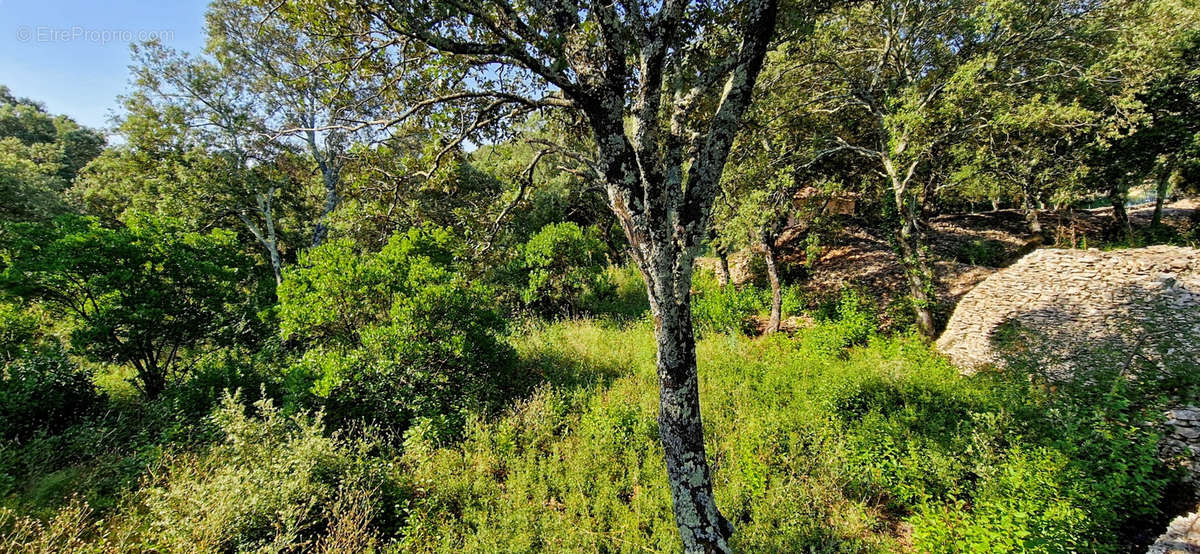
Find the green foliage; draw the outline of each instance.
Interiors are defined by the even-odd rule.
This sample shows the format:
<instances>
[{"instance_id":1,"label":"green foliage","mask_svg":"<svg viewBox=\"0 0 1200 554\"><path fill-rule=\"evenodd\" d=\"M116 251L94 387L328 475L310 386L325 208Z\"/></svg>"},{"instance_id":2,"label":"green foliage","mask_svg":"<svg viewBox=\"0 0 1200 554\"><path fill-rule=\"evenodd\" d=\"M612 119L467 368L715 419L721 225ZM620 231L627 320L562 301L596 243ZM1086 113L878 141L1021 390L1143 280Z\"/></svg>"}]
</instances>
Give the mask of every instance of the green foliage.
<instances>
[{"instance_id":1,"label":"green foliage","mask_svg":"<svg viewBox=\"0 0 1200 554\"><path fill-rule=\"evenodd\" d=\"M605 247L594 227L584 229L572 222L547 224L522 246L519 271L527 275L527 283L521 293L522 302L543 315L576 315L592 299L610 295L614 292L604 273Z\"/></svg>"},{"instance_id":2,"label":"green foliage","mask_svg":"<svg viewBox=\"0 0 1200 554\"><path fill-rule=\"evenodd\" d=\"M48 350L26 354L0 367L0 440L24 440L39 432L56 433L75 423L101 406L101 399L87 374L82 371L61 352Z\"/></svg>"},{"instance_id":3,"label":"green foliage","mask_svg":"<svg viewBox=\"0 0 1200 554\"><path fill-rule=\"evenodd\" d=\"M54 116L47 113L42 105L27 99L13 97L6 86L0 85L0 196L6 200L0 207L0 220L15 221L33 221L44 220L69 211L63 194L81 168L100 153L105 143L103 136L93 130L84 128L65 116Z\"/></svg>"},{"instance_id":4,"label":"green foliage","mask_svg":"<svg viewBox=\"0 0 1200 554\"><path fill-rule=\"evenodd\" d=\"M992 239L975 239L961 247L954 255L958 261L972 265L992 267L1000 267L1007 258L1007 253L1005 243Z\"/></svg>"},{"instance_id":5,"label":"green foliage","mask_svg":"<svg viewBox=\"0 0 1200 554\"><path fill-rule=\"evenodd\" d=\"M765 305L763 295L756 287L746 286L739 288L731 284L724 287L712 288L694 296L692 303L692 314L694 326L700 334L711 333L742 334L748 330L748 318L762 311Z\"/></svg>"},{"instance_id":6,"label":"green foliage","mask_svg":"<svg viewBox=\"0 0 1200 554\"><path fill-rule=\"evenodd\" d=\"M898 518L909 521L920 551L1060 551L1061 544L1085 551L1111 551L1124 541L1116 531L1145 516L1168 485L1154 456L1154 434L1146 426L1113 427L1107 401L1094 419L1059 420L1072 399L1050 395L1021 376L965 378L915 338L884 339L867 332L867 344L830 355L821 336L844 334L863 304L847 294L842 320L824 321L790 339L779 335L766 341L713 336L698 345L711 455L723 461L713 475L721 508L738 522L737 549L747 551L896 551L900 546L890 532ZM403 455L424 495L412 500L403 546L415 551L631 551L677 549L655 427L653 345L646 325L613 331L584 322L560 324L533 332L518 343L523 356L560 361L565 372L604 376L600 383L581 386L570 381L541 390L498 421L473 426L460 446L438 448L415 441Z\"/></svg>"},{"instance_id":7,"label":"green foliage","mask_svg":"<svg viewBox=\"0 0 1200 554\"><path fill-rule=\"evenodd\" d=\"M28 310L24 310L16 304L2 303L0 307L0 362L6 363L20 357L30 350L41 333L38 319Z\"/></svg>"},{"instance_id":8,"label":"green foliage","mask_svg":"<svg viewBox=\"0 0 1200 554\"><path fill-rule=\"evenodd\" d=\"M815 328L804 337L816 351L834 355L852 346L865 344L876 333L877 327L874 307L861 291L846 286L836 297L831 297L819 304L816 313L817 319L824 324Z\"/></svg>"},{"instance_id":9,"label":"green foliage","mask_svg":"<svg viewBox=\"0 0 1200 554\"><path fill-rule=\"evenodd\" d=\"M608 266L603 271L602 281L611 284L607 294L589 295L583 310L602 318L607 318L619 321L628 321L647 316L649 309L649 303L645 283L640 271L632 263L621 266Z\"/></svg>"},{"instance_id":10,"label":"green foliage","mask_svg":"<svg viewBox=\"0 0 1200 554\"><path fill-rule=\"evenodd\" d=\"M30 301L44 301L76 319L70 338L73 348L97 361L133 365L137 370L138 385L149 397L163 392L180 358L192 347L221 338L221 334L245 320L241 285L251 277L250 266L230 233L215 231L205 235L180 231L172 220L147 216L133 219L125 229L106 229L92 219L64 216L51 223L13 224L6 228L3 244L5 267L0 276L0 289Z\"/></svg>"},{"instance_id":11,"label":"green foliage","mask_svg":"<svg viewBox=\"0 0 1200 554\"><path fill-rule=\"evenodd\" d=\"M320 535L330 532L337 525L339 502L361 502L365 518L372 519L381 512L382 487L388 486L378 465L362 461L359 456L370 444L349 442L336 436L326 436L320 417L303 414L285 416L268 401L255 403L255 416L247 416L242 404L230 396L212 416L223 439L204 455L185 454L168 458L162 472L138 494L139 509L145 510L145 527L138 529L140 547L155 550L197 549L204 551L296 551Z\"/></svg>"},{"instance_id":12,"label":"green foliage","mask_svg":"<svg viewBox=\"0 0 1200 554\"><path fill-rule=\"evenodd\" d=\"M323 406L334 421L370 421L394 430L403 430L417 418L436 420L445 437L453 436L462 427L466 411L487 405L501 395L511 368L511 350L500 336L505 324L493 308L488 291L454 273L452 237L445 229L426 227L395 235L379 253L358 253L347 240L329 242L304 254L296 267L288 271L280 291L281 328L286 338L304 345L304 352L289 370L288 389L292 403Z\"/></svg>"},{"instance_id":13,"label":"green foliage","mask_svg":"<svg viewBox=\"0 0 1200 554\"><path fill-rule=\"evenodd\" d=\"M284 337L314 344L330 342L345 346L357 346L363 329L386 321L390 305L397 294L413 292L413 287L424 283L419 276L429 268L451 269L457 247L449 230L432 226L412 228L392 236L379 253L361 253L350 240L342 239L303 252L295 267L289 270L278 292L280 325ZM415 279L410 279L413 267L417 267Z\"/></svg>"},{"instance_id":14,"label":"green foliage","mask_svg":"<svg viewBox=\"0 0 1200 554\"><path fill-rule=\"evenodd\" d=\"M718 503L738 524L735 547L742 551L890 552L903 548L893 530L901 523L911 526L915 550L937 552L1060 551L1116 552L1128 539L1121 530L1145 528L1156 516L1160 498L1175 485L1155 457L1156 434L1148 421L1162 390L1122 387L1107 379L1092 387L1050 389L1020 370L964 376L919 340L907 337L830 341L824 337L856 337L866 301L845 292L830 316L790 337L711 336L697 345L711 455L722 461L713 473ZM337 541L351 551L374 547L418 552L539 551L669 551L679 548L656 426L655 348L648 322L620 327L580 321L532 326L514 340L523 366L548 382L497 418L471 418L462 441L446 445L438 422L426 418L408 428L402 452L391 451L373 439L324 431L318 419L302 413L289 418L263 401L254 417L229 398L213 417L212 448L164 449L197 431L165 430L126 463L154 468L142 488L105 509L74 517L80 502L66 502L39 532L11 514L1 535L31 543L75 535L76 551L106 542L111 548L171 550L197 544L213 550L292 549ZM88 473L63 470L39 480L39 495L60 497ZM45 442L44 452L74 451L87 442Z\"/></svg>"}]
</instances>

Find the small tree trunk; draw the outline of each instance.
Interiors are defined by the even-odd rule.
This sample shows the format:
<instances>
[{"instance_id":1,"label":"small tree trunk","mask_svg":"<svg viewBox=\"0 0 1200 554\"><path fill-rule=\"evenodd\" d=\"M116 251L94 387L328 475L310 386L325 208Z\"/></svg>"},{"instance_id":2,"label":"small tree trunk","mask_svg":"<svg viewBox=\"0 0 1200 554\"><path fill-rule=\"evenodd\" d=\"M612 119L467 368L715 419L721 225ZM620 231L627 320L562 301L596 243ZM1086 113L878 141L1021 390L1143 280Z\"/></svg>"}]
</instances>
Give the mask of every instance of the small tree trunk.
<instances>
[{"instance_id":1,"label":"small tree trunk","mask_svg":"<svg viewBox=\"0 0 1200 554\"><path fill-rule=\"evenodd\" d=\"M339 179L337 174L330 169L323 168L322 171L325 188L325 200L322 211L315 226L312 244L313 247L320 246L325 240L328 234L328 227L327 220L340 203L340 198L338 194L337 187Z\"/></svg>"},{"instance_id":2,"label":"small tree trunk","mask_svg":"<svg viewBox=\"0 0 1200 554\"><path fill-rule=\"evenodd\" d=\"M895 233L899 254L909 286L911 299L918 328L923 336L930 339L935 338L936 332L932 309L935 300L933 290L933 273L926 258L921 239L919 226L922 210L909 188L909 181L916 168L917 161L909 165L906 177L900 177L891 159L884 159L884 165L890 179L900 221Z\"/></svg>"},{"instance_id":3,"label":"small tree trunk","mask_svg":"<svg viewBox=\"0 0 1200 554\"><path fill-rule=\"evenodd\" d=\"M921 249L920 241L912 236L913 230L903 230L910 226L905 224L897 235L897 239L901 252L901 256L909 289L918 328L922 335L931 339L937 334L932 309L934 301L932 290L932 272L926 259Z\"/></svg>"},{"instance_id":4,"label":"small tree trunk","mask_svg":"<svg viewBox=\"0 0 1200 554\"><path fill-rule=\"evenodd\" d=\"M166 379L164 374L156 365L149 361L142 361L144 362L134 364L137 371L138 379L141 381L143 392L148 400L153 400L159 397L166 389Z\"/></svg>"},{"instance_id":5,"label":"small tree trunk","mask_svg":"<svg viewBox=\"0 0 1200 554\"><path fill-rule=\"evenodd\" d=\"M1040 235L1042 232L1042 227L1040 223L1038 206L1036 201L1030 193L1028 189L1023 189L1023 208L1025 212L1025 217L1028 224L1030 232L1035 235Z\"/></svg>"},{"instance_id":6,"label":"small tree trunk","mask_svg":"<svg viewBox=\"0 0 1200 554\"><path fill-rule=\"evenodd\" d=\"M707 461L700 409L694 335L690 307L690 291L683 286L682 298L672 298L652 304L658 353L657 361L660 395L659 427L677 524L680 530L685 553L730 553L729 541L734 529L718 510L712 490L711 472Z\"/></svg>"},{"instance_id":7,"label":"small tree trunk","mask_svg":"<svg viewBox=\"0 0 1200 554\"><path fill-rule=\"evenodd\" d=\"M1155 204L1151 225L1155 227L1161 225L1163 209L1166 198L1170 191L1170 173L1167 173L1160 178L1157 186Z\"/></svg>"},{"instance_id":8,"label":"small tree trunk","mask_svg":"<svg viewBox=\"0 0 1200 554\"><path fill-rule=\"evenodd\" d=\"M768 277L772 291L772 300L770 310L770 318L765 333L770 334L780 331L781 321L782 288L778 270L777 249L774 237L765 230L762 234L761 240Z\"/></svg>"},{"instance_id":9,"label":"small tree trunk","mask_svg":"<svg viewBox=\"0 0 1200 554\"><path fill-rule=\"evenodd\" d=\"M1110 188L1108 196L1113 209L1113 213L1114 225L1118 232L1124 233L1126 238L1132 237L1132 230L1125 204L1127 197L1126 192L1120 187L1115 186Z\"/></svg>"},{"instance_id":10,"label":"small tree trunk","mask_svg":"<svg viewBox=\"0 0 1200 554\"><path fill-rule=\"evenodd\" d=\"M724 288L730 284L730 272L728 256L726 249L722 246L719 246L715 248L718 259L718 267L717 276L719 281L719 285Z\"/></svg>"},{"instance_id":11,"label":"small tree trunk","mask_svg":"<svg viewBox=\"0 0 1200 554\"><path fill-rule=\"evenodd\" d=\"M997 212L1000 208L999 203L999 199L993 196L990 200L992 208L991 212Z\"/></svg>"}]
</instances>

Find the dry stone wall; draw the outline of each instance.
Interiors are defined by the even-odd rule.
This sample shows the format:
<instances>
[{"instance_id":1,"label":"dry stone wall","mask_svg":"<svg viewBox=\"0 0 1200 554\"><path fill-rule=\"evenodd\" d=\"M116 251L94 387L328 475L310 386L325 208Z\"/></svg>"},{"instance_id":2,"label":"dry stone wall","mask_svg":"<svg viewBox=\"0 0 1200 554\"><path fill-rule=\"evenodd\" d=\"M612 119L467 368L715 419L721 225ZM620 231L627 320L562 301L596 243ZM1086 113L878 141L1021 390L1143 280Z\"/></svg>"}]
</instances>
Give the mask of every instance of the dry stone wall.
<instances>
[{"instance_id":1,"label":"dry stone wall","mask_svg":"<svg viewBox=\"0 0 1200 554\"><path fill-rule=\"evenodd\" d=\"M999 366L1013 364L1052 379L1078 378L1088 380L1088 371L1116 367L1132 379L1153 378L1171 371L1200 371L1200 249L1160 246L1112 251L1044 249L1033 252L981 282L961 299L936 346L966 372L990 365ZM1163 459L1186 468L1193 484L1200 484L1200 406L1183 406L1166 411L1160 453ZM1200 551L1200 514L1190 513L1176 518L1148 551L1153 554Z\"/></svg>"},{"instance_id":2,"label":"dry stone wall","mask_svg":"<svg viewBox=\"0 0 1200 554\"><path fill-rule=\"evenodd\" d=\"M1165 363L1200 363L1200 249L1158 246L1111 251L1055 249L1038 249L983 281L962 298L936 346L967 372L988 364L1003 365L1022 355L1039 359L1037 365L1048 371L1071 372L1095 366L1097 356L1128 357L1161 365Z\"/></svg>"}]
</instances>

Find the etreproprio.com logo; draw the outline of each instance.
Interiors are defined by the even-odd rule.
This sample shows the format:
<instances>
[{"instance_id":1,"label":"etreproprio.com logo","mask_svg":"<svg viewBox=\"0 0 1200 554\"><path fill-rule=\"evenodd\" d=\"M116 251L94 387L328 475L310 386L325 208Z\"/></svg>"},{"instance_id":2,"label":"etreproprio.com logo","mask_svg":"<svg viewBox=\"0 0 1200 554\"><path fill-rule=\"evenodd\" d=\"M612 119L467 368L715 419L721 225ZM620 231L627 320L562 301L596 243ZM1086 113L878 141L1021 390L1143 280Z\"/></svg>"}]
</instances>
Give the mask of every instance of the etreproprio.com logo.
<instances>
[{"instance_id":1,"label":"etreproprio.com logo","mask_svg":"<svg viewBox=\"0 0 1200 554\"><path fill-rule=\"evenodd\" d=\"M99 29L80 26L63 27L41 26L19 26L16 32L17 40L23 42L49 43L58 42L84 42L100 44L115 42L126 43L152 40L169 41L174 40L174 30L124 29Z\"/></svg>"}]
</instances>

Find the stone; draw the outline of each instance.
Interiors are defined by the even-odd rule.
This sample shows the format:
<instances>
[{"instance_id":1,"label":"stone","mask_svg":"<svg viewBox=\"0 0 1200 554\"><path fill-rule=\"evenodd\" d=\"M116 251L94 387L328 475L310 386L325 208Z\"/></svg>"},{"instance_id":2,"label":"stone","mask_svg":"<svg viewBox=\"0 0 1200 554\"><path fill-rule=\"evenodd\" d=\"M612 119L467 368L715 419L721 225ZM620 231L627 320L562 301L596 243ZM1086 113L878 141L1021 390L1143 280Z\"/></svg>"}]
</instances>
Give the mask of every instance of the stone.
<instances>
[{"instance_id":1,"label":"stone","mask_svg":"<svg viewBox=\"0 0 1200 554\"><path fill-rule=\"evenodd\" d=\"M1083 347L1097 346L1083 343L1082 336L1094 340L1108 336L1127 337L1114 345L1120 349L1139 342L1127 339L1149 322L1167 323L1168 331L1147 341L1144 351L1163 352L1182 337L1184 344L1200 344L1187 339L1200 331L1200 249L1171 246L1157 246L1146 248L1109 251L1056 249L1037 249L1010 266L991 275L964 296L958 304L944 332L937 342L938 348L966 372L998 361L992 343L996 328L1010 322L1054 335L1047 344L1058 349L1063 358L1068 358ZM1176 356L1191 356L1200 361L1200 345L1195 352L1172 352ZM1146 268L1138 272L1130 271L1130 267ZM1151 364L1160 365L1160 360L1148 360Z\"/></svg>"},{"instance_id":2,"label":"stone","mask_svg":"<svg viewBox=\"0 0 1200 554\"><path fill-rule=\"evenodd\" d=\"M1191 427L1176 427L1174 431L1177 435L1181 436L1187 439L1195 439L1200 438L1200 429L1195 428Z\"/></svg>"}]
</instances>

